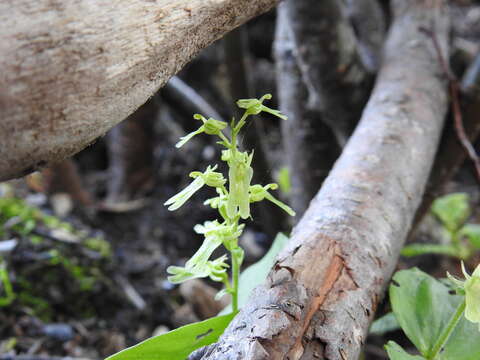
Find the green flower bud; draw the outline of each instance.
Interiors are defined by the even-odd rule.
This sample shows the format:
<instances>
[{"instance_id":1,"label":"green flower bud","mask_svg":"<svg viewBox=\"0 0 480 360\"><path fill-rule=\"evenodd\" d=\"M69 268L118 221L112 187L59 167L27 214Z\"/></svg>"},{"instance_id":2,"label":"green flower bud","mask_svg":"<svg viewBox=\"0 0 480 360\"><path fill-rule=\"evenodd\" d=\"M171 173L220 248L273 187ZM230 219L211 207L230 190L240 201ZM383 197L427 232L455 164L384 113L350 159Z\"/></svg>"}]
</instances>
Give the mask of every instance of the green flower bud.
<instances>
[{"instance_id":1,"label":"green flower bud","mask_svg":"<svg viewBox=\"0 0 480 360\"><path fill-rule=\"evenodd\" d=\"M232 156L232 152L229 148L228 150L222 150L221 155L221 160L227 162L231 160Z\"/></svg>"}]
</instances>

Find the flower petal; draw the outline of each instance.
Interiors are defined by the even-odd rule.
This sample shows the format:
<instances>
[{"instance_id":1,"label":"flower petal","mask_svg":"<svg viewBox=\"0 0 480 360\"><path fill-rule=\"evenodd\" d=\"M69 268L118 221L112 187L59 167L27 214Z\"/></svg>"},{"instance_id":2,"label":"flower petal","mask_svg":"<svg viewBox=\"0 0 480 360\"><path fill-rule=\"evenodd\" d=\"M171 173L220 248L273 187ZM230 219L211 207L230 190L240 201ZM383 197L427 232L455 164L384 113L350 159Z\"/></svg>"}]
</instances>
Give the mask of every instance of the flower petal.
<instances>
[{"instance_id":1,"label":"flower petal","mask_svg":"<svg viewBox=\"0 0 480 360\"><path fill-rule=\"evenodd\" d=\"M163 205L169 205L168 210L172 211L177 209L183 205L195 192L205 185L205 183L202 177L198 177L192 182L184 189L179 193L167 200Z\"/></svg>"}]
</instances>

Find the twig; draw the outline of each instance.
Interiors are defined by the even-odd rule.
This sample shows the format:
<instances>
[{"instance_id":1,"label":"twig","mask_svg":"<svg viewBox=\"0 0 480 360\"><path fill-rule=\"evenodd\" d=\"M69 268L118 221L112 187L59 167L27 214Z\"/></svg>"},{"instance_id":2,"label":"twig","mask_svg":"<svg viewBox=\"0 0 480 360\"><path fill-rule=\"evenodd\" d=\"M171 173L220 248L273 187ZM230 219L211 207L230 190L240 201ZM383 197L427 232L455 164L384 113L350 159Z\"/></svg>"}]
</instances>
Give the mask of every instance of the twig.
<instances>
[{"instance_id":1,"label":"twig","mask_svg":"<svg viewBox=\"0 0 480 360\"><path fill-rule=\"evenodd\" d=\"M177 76L172 76L161 91L162 95L166 97L168 101L178 102L188 108L193 109L194 112L198 112L208 117L212 117L218 120L225 121L220 114L216 111L214 107L207 102L197 91Z\"/></svg>"},{"instance_id":2,"label":"twig","mask_svg":"<svg viewBox=\"0 0 480 360\"><path fill-rule=\"evenodd\" d=\"M147 305L145 301L142 297L126 278L123 276L119 275L115 277L116 282L118 283L123 290L125 295L127 298L136 309L141 311L145 309L146 305Z\"/></svg>"},{"instance_id":3,"label":"twig","mask_svg":"<svg viewBox=\"0 0 480 360\"><path fill-rule=\"evenodd\" d=\"M459 88L460 88L458 80L451 71L443 55L437 39L435 33L428 29L422 27L418 29L427 35L431 38L437 54L439 63L443 70L449 81L449 92L452 99L452 108L455 128L458 139L474 164L478 181L480 181L480 160L472 144L468 138L465 131L460 103Z\"/></svg>"}]
</instances>

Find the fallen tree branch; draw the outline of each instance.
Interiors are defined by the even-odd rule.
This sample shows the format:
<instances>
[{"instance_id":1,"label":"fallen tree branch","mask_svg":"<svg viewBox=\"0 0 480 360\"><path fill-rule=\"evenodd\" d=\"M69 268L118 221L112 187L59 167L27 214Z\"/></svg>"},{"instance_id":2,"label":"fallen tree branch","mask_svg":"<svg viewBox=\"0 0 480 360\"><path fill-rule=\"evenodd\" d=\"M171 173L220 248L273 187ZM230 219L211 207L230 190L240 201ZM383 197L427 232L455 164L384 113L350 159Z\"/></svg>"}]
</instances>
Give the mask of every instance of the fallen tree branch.
<instances>
[{"instance_id":1,"label":"fallen tree branch","mask_svg":"<svg viewBox=\"0 0 480 360\"><path fill-rule=\"evenodd\" d=\"M381 51L384 40L386 29L386 17L382 9L378 0L347 0L346 3L347 14L356 36L358 52L362 62L367 70L372 73L377 72L380 64Z\"/></svg>"},{"instance_id":2,"label":"fallen tree branch","mask_svg":"<svg viewBox=\"0 0 480 360\"><path fill-rule=\"evenodd\" d=\"M342 2L334 0L325 0L320 2L315 0L287 0L285 3L288 21L292 31L292 38L295 49L294 54L304 82L308 90L308 108L315 111L321 111L323 122L330 126L336 137L339 145L343 147L357 124L361 111L366 103L371 86L372 78L367 72L358 54L355 36L352 28L346 16Z\"/></svg>"},{"instance_id":3,"label":"fallen tree branch","mask_svg":"<svg viewBox=\"0 0 480 360\"><path fill-rule=\"evenodd\" d=\"M199 113L207 117L212 117L221 121L225 121L212 105L205 100L196 90L177 76L173 76L164 86L161 91L161 95L171 104L178 108L184 108L188 109L188 114Z\"/></svg>"},{"instance_id":4,"label":"fallen tree branch","mask_svg":"<svg viewBox=\"0 0 480 360\"><path fill-rule=\"evenodd\" d=\"M358 126L321 190L294 231L290 242L280 255L265 284L256 288L247 304L234 319L217 344L208 348L202 359L325 359L334 360L357 359L366 338L368 327L393 271L424 189L437 147L447 106L447 89L430 38L419 31L419 27L435 25L435 31L443 50L447 49L448 18L442 1L395 0L394 4L394 20L383 54L383 61L374 91Z\"/></svg>"},{"instance_id":5,"label":"fallen tree branch","mask_svg":"<svg viewBox=\"0 0 480 360\"><path fill-rule=\"evenodd\" d=\"M288 167L291 181L290 204L297 213L295 220L300 219L320 186L327 176L337 158L340 154L340 148L330 127L321 121L322 117L320 109L309 109L307 105L308 101L308 92L303 80L294 55L294 47L291 28L288 21L286 4L282 3L277 8L277 16L274 49L276 67L277 89L281 111L288 116L288 121L281 122L282 138L286 163Z\"/></svg>"},{"instance_id":6,"label":"fallen tree branch","mask_svg":"<svg viewBox=\"0 0 480 360\"><path fill-rule=\"evenodd\" d=\"M61 2L19 0L0 2L0 110L0 181L27 174L50 163L59 161L79 151L136 110L140 106L202 49L234 28L273 7L278 0L167 0L161 1L117 0L104 3L93 0Z\"/></svg>"}]
</instances>

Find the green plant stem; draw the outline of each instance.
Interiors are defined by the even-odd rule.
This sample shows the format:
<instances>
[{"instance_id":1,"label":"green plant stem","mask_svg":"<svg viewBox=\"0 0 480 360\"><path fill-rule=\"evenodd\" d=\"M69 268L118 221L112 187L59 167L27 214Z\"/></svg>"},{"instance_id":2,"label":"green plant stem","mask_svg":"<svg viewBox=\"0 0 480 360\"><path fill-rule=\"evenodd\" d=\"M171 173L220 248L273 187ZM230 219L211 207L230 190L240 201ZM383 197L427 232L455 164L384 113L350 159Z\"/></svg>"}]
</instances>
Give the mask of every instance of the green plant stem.
<instances>
[{"instance_id":1,"label":"green plant stem","mask_svg":"<svg viewBox=\"0 0 480 360\"><path fill-rule=\"evenodd\" d=\"M238 310L238 298L239 276L239 264L237 256L235 255L233 251L231 252L232 264L232 283L233 288L232 295L232 308L233 312L239 311Z\"/></svg>"},{"instance_id":2,"label":"green plant stem","mask_svg":"<svg viewBox=\"0 0 480 360\"><path fill-rule=\"evenodd\" d=\"M455 312L452 316L449 322L442 332L437 341L433 347L431 352L427 358L429 360L434 360L437 355L445 345L455 328L459 321L465 309L466 305L465 298L458 306Z\"/></svg>"}]
</instances>

